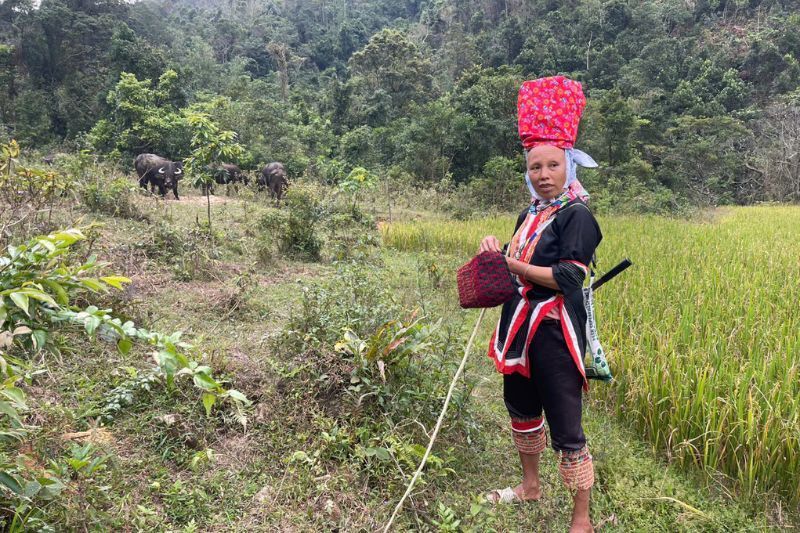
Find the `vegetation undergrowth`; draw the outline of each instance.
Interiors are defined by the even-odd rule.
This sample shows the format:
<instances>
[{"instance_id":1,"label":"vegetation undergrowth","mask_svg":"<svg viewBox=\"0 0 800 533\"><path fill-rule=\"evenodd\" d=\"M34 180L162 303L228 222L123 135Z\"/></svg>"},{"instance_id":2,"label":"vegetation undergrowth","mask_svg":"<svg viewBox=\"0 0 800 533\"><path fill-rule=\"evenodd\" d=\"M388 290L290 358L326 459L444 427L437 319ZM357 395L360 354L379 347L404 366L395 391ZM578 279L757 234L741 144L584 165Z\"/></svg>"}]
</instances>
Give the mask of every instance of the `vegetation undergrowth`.
<instances>
[{"instance_id":1,"label":"vegetation undergrowth","mask_svg":"<svg viewBox=\"0 0 800 533\"><path fill-rule=\"evenodd\" d=\"M42 525L42 503L57 499L68 485L64 476L90 474L103 463L98 457L92 457L91 448L72 448L73 457L63 466L52 462L50 468L37 468L29 464L24 453L13 454L14 445L25 441L29 433L37 429L23 418L29 409L24 389L17 386L23 380L29 385L38 383L39 365L30 357L37 354L43 359L54 354L62 355L52 338L63 325L76 324L87 334L115 344L121 354L127 355L137 341L152 347L155 366L138 384L149 393L154 382L163 380L168 390L174 390L177 378L187 376L200 391L207 416L218 399L229 400L240 413L240 421L245 422L242 410L249 402L245 396L234 389L227 389L213 377L211 367L195 362L185 352L192 347L182 341L180 332L169 335L149 331L112 315L113 311L92 305L82 308L75 305L78 300L93 299L88 295L106 292L111 288L120 289L130 281L127 277L110 275L93 277L93 272L109 265L97 262L94 256L82 258L71 248L85 236L77 228L37 237L24 244L9 246L7 254L0 257L0 367L3 377L0 393L1 401L0 438L3 442L0 483L11 497L3 502L8 510L8 526L12 529ZM101 423L110 423L120 411L134 403L135 388L122 386L112 389L98 413L86 412L84 416L96 416Z\"/></svg>"}]
</instances>

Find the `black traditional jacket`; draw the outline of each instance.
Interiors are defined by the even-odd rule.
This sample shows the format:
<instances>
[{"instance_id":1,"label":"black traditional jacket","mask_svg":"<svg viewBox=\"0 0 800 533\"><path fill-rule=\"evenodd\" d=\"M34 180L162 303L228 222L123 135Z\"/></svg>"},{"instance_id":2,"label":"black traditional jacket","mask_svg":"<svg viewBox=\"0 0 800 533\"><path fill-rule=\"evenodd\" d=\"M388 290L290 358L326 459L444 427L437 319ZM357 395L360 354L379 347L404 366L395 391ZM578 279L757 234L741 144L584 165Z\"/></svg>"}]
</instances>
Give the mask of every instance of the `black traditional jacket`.
<instances>
[{"instance_id":1,"label":"black traditional jacket","mask_svg":"<svg viewBox=\"0 0 800 533\"><path fill-rule=\"evenodd\" d=\"M525 376L530 376L530 370L528 349L541 320L553 310L559 318L567 347L576 365L584 377L584 387L588 388L583 361L586 344L586 312L583 300L583 284L595 251L602 238L598 223L585 203L581 199L576 198L558 210L551 221L542 231L529 263L537 266L552 267L555 280L559 286L557 290L518 279L518 294L503 305L501 316L489 347L489 357L493 359L499 372L508 374L518 372ZM526 208L519 216L514 233L524 224L531 222L534 215Z\"/></svg>"}]
</instances>

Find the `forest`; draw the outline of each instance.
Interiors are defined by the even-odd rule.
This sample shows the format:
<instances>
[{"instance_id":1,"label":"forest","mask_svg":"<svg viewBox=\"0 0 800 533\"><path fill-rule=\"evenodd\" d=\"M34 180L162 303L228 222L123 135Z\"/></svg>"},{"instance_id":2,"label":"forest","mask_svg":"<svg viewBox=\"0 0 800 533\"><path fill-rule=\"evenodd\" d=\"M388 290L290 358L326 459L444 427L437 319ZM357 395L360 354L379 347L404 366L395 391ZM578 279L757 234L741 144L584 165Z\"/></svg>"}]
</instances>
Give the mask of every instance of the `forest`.
<instances>
[{"instance_id":1,"label":"forest","mask_svg":"<svg viewBox=\"0 0 800 533\"><path fill-rule=\"evenodd\" d=\"M0 0L0 530L9 531L383 531L425 453L446 397L451 402L430 455L391 532L567 531L572 500L551 450L542 454L540 501L495 506L485 494L520 479L500 375L486 355L501 309L459 309L456 273L487 234L507 243L530 196L523 180L526 164L517 129L517 95L523 81L558 74L580 81L588 101L576 144L600 165L578 171L603 235L595 266L598 275L627 257L634 265L596 293L597 325L614 379L593 383L582 402L583 425L595 463L590 518L595 531L785 531L800 525L800 283L800 119L800 3L795 0L61 0ZM140 153L165 157L175 193L155 194L140 182ZM277 194L262 169L278 161L286 172ZM462 377L453 379L472 330L475 342ZM227 184L224 164L238 166L238 179Z\"/></svg>"},{"instance_id":2,"label":"forest","mask_svg":"<svg viewBox=\"0 0 800 533\"><path fill-rule=\"evenodd\" d=\"M186 113L204 110L225 130L235 131L244 150L235 162L248 169L269 161L284 161L292 177L311 176L335 184L356 167L364 167L388 183L413 184L417 187L470 188L469 197L505 208L523 165L514 124L515 94L522 80L561 73L583 82L591 103L582 124L580 147L597 158L601 169L584 175L597 209L668 213L690 206L800 200L797 146L800 22L796 2L692 1L627 2L623 1L344 1L118 1L6 0L0 6L0 73L4 88L0 97L0 137L17 139L25 148L48 151L88 149L127 170L135 154L150 151L175 160L189 157L191 135Z\"/></svg>"}]
</instances>

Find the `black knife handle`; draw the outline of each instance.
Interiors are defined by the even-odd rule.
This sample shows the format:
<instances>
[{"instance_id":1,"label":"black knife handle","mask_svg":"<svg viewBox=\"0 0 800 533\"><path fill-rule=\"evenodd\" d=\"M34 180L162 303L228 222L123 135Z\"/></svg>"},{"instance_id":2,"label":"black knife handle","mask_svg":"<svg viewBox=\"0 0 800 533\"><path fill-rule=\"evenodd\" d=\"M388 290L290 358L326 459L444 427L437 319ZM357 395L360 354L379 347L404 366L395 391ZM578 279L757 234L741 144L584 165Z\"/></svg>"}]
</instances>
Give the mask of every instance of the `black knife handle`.
<instances>
[{"instance_id":1,"label":"black knife handle","mask_svg":"<svg viewBox=\"0 0 800 533\"><path fill-rule=\"evenodd\" d=\"M603 275L591 285L592 290L597 290L601 286L615 277L626 269L632 265L632 262L626 258Z\"/></svg>"}]
</instances>

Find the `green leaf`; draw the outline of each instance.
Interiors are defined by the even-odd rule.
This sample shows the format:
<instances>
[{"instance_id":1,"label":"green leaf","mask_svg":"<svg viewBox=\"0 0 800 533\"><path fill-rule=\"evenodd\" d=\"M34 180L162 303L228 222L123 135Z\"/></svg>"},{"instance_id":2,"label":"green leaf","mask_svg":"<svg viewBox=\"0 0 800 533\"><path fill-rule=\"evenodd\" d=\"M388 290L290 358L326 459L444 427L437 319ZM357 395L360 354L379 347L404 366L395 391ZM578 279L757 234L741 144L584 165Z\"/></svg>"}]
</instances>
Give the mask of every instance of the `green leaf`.
<instances>
[{"instance_id":1,"label":"green leaf","mask_svg":"<svg viewBox=\"0 0 800 533\"><path fill-rule=\"evenodd\" d=\"M0 297L0 328L2 328L6 320L8 314L7 309L2 303L2 297Z\"/></svg>"},{"instance_id":2,"label":"green leaf","mask_svg":"<svg viewBox=\"0 0 800 533\"><path fill-rule=\"evenodd\" d=\"M91 316L86 319L85 324L85 329L88 334L91 335L94 333L101 323L101 320L95 316Z\"/></svg>"},{"instance_id":3,"label":"green leaf","mask_svg":"<svg viewBox=\"0 0 800 533\"><path fill-rule=\"evenodd\" d=\"M159 367L168 377L173 376L177 370L177 366L175 358L172 354L166 351L162 350L156 356L156 360Z\"/></svg>"},{"instance_id":4,"label":"green leaf","mask_svg":"<svg viewBox=\"0 0 800 533\"><path fill-rule=\"evenodd\" d=\"M210 390L215 390L220 387L218 382L217 382L207 374L200 372L194 373L194 383L199 387L203 389Z\"/></svg>"},{"instance_id":5,"label":"green leaf","mask_svg":"<svg viewBox=\"0 0 800 533\"><path fill-rule=\"evenodd\" d=\"M216 401L216 395L208 393L204 393L202 396L202 401L205 408L206 413L207 417L211 415L211 410Z\"/></svg>"},{"instance_id":6,"label":"green leaf","mask_svg":"<svg viewBox=\"0 0 800 533\"><path fill-rule=\"evenodd\" d=\"M376 456L379 460L384 461L390 461L391 457L388 450L382 447L372 447L364 449L367 456Z\"/></svg>"},{"instance_id":7,"label":"green leaf","mask_svg":"<svg viewBox=\"0 0 800 533\"><path fill-rule=\"evenodd\" d=\"M38 329L33 331L32 338L34 346L37 350L41 350L45 346L48 337L47 332L43 330Z\"/></svg>"},{"instance_id":8,"label":"green leaf","mask_svg":"<svg viewBox=\"0 0 800 533\"><path fill-rule=\"evenodd\" d=\"M55 301L50 295L45 292L41 290L25 288L24 292L28 297L51 305L57 307L58 305Z\"/></svg>"},{"instance_id":9,"label":"green leaf","mask_svg":"<svg viewBox=\"0 0 800 533\"><path fill-rule=\"evenodd\" d=\"M231 389L227 391L228 396L239 402L246 404L250 404L251 403L245 395L239 391L234 389Z\"/></svg>"},{"instance_id":10,"label":"green leaf","mask_svg":"<svg viewBox=\"0 0 800 533\"><path fill-rule=\"evenodd\" d=\"M121 290L125 287L122 286L123 283L131 283L131 279L123 276L106 276L100 278L102 281L111 286Z\"/></svg>"},{"instance_id":11,"label":"green leaf","mask_svg":"<svg viewBox=\"0 0 800 533\"><path fill-rule=\"evenodd\" d=\"M184 355L178 352L177 351L173 345L172 347L174 351L174 356L177 363L181 368L185 368L189 366L189 359Z\"/></svg>"},{"instance_id":12,"label":"green leaf","mask_svg":"<svg viewBox=\"0 0 800 533\"><path fill-rule=\"evenodd\" d=\"M67 292L62 285L52 280L42 280L50 289L53 293L55 295L55 299L60 305L65 306L69 304L69 298Z\"/></svg>"},{"instance_id":13,"label":"green leaf","mask_svg":"<svg viewBox=\"0 0 800 533\"><path fill-rule=\"evenodd\" d=\"M132 348L133 344L131 340L127 338L122 338L117 342L117 347L120 353L124 355L128 354Z\"/></svg>"},{"instance_id":14,"label":"green leaf","mask_svg":"<svg viewBox=\"0 0 800 533\"><path fill-rule=\"evenodd\" d=\"M38 242L43 246L48 249L48 251L52 253L56 251L56 246L50 241L46 239L39 239Z\"/></svg>"},{"instance_id":15,"label":"green leaf","mask_svg":"<svg viewBox=\"0 0 800 533\"><path fill-rule=\"evenodd\" d=\"M70 229L65 231L56 233L49 236L50 239L56 242L62 241L64 245L69 246L73 244L77 241L85 238L83 234L79 230L75 229Z\"/></svg>"},{"instance_id":16,"label":"green leaf","mask_svg":"<svg viewBox=\"0 0 800 533\"><path fill-rule=\"evenodd\" d=\"M77 472L81 470L90 463L88 460L82 459L71 458L67 460L69 465L73 468L73 470Z\"/></svg>"},{"instance_id":17,"label":"green leaf","mask_svg":"<svg viewBox=\"0 0 800 533\"><path fill-rule=\"evenodd\" d=\"M81 279L81 284L86 287L93 291L98 292L104 292L108 289L96 279L92 278L87 278L82 280Z\"/></svg>"},{"instance_id":18,"label":"green leaf","mask_svg":"<svg viewBox=\"0 0 800 533\"><path fill-rule=\"evenodd\" d=\"M22 310L30 316L29 309L29 299L27 295L22 292L12 292L9 296L16 306Z\"/></svg>"},{"instance_id":19,"label":"green leaf","mask_svg":"<svg viewBox=\"0 0 800 533\"><path fill-rule=\"evenodd\" d=\"M19 411L15 407L9 403L4 401L0 401L0 414L6 415L13 423L17 424L21 424Z\"/></svg>"},{"instance_id":20,"label":"green leaf","mask_svg":"<svg viewBox=\"0 0 800 533\"><path fill-rule=\"evenodd\" d=\"M37 494L41 490L42 486L38 481L31 480L27 482L23 490L23 493L26 497L31 498Z\"/></svg>"},{"instance_id":21,"label":"green leaf","mask_svg":"<svg viewBox=\"0 0 800 533\"><path fill-rule=\"evenodd\" d=\"M4 385L2 391L3 395L15 403L17 408L26 408L24 401L25 399L24 392L20 388L13 386Z\"/></svg>"},{"instance_id":22,"label":"green leaf","mask_svg":"<svg viewBox=\"0 0 800 533\"><path fill-rule=\"evenodd\" d=\"M18 495L22 494L23 490L22 487L15 477L9 473L5 471L0 471L0 485L3 485L14 493Z\"/></svg>"}]
</instances>

